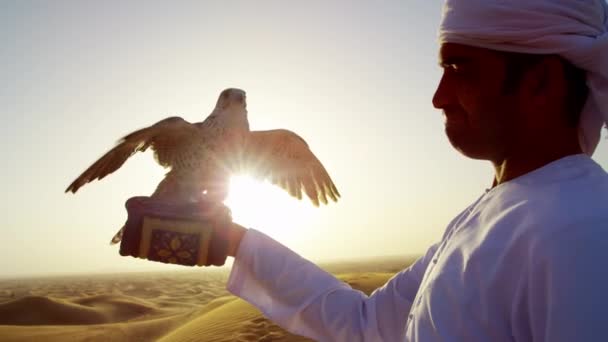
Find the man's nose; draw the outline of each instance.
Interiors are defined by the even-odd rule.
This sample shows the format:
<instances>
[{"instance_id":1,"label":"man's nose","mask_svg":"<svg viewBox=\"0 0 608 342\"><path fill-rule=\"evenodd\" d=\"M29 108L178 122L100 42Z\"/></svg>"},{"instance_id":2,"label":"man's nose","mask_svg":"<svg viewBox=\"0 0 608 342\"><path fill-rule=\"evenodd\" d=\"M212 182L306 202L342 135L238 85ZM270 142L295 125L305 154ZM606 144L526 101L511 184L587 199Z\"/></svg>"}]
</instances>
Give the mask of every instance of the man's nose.
<instances>
[{"instance_id":1,"label":"man's nose","mask_svg":"<svg viewBox=\"0 0 608 342\"><path fill-rule=\"evenodd\" d=\"M448 105L450 101L451 93L448 83L444 74L440 80L432 100L433 106L438 109L443 109Z\"/></svg>"}]
</instances>

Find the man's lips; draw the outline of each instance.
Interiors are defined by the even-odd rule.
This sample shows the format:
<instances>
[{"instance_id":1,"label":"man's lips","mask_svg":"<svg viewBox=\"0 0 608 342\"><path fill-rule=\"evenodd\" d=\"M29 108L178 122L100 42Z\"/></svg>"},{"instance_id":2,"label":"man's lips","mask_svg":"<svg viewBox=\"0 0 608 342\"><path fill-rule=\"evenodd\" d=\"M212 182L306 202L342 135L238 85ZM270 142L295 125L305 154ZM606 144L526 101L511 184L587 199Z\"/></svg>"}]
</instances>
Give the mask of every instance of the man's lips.
<instances>
[{"instance_id":1,"label":"man's lips","mask_svg":"<svg viewBox=\"0 0 608 342\"><path fill-rule=\"evenodd\" d=\"M452 123L461 123L466 121L466 116L464 113L455 111L443 111L444 122L446 125Z\"/></svg>"}]
</instances>

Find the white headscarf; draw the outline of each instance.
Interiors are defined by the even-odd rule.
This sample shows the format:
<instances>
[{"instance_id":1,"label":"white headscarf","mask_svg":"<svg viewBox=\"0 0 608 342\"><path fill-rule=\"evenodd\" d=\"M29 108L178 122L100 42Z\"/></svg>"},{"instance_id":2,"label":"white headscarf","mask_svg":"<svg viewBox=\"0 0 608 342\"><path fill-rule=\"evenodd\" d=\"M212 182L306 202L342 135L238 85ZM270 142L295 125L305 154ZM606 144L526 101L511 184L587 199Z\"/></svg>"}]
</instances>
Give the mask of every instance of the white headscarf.
<instances>
[{"instance_id":1,"label":"white headscarf","mask_svg":"<svg viewBox=\"0 0 608 342\"><path fill-rule=\"evenodd\" d=\"M579 139L584 152L591 156L600 141L601 129L608 119L608 5L605 0L446 0L439 35L439 43L450 42L502 51L537 54L558 54L586 72L589 97L582 112L579 127Z\"/></svg>"}]
</instances>

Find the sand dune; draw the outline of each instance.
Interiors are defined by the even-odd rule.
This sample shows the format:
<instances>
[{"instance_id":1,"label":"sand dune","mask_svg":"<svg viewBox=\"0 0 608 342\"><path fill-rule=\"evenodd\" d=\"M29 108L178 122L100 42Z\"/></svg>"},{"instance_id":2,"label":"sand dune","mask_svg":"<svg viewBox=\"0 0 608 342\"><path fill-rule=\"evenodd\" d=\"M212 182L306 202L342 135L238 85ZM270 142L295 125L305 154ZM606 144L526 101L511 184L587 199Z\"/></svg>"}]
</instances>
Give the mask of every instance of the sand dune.
<instances>
[{"instance_id":1,"label":"sand dune","mask_svg":"<svg viewBox=\"0 0 608 342\"><path fill-rule=\"evenodd\" d=\"M160 273L142 273L98 276L28 279L0 281L0 341L65 341L69 336L70 341L243 341L310 341L302 337L290 334L262 316L259 311L247 303L230 295L224 289L229 271L213 269L190 269L182 272ZM396 271L406 266L411 259L394 258L327 264L325 268L353 287L368 294L388 280Z\"/></svg>"},{"instance_id":2,"label":"sand dune","mask_svg":"<svg viewBox=\"0 0 608 342\"><path fill-rule=\"evenodd\" d=\"M237 342L242 341L310 341L310 340L287 332L261 315L257 309L244 301L232 297L228 297L225 304L221 305L189 322L164 337L158 342L180 341L178 342L195 341L226 342L233 341ZM339 278L356 288L368 294L388 280L392 273L366 273L362 274L351 274L339 275Z\"/></svg>"},{"instance_id":3,"label":"sand dune","mask_svg":"<svg viewBox=\"0 0 608 342\"><path fill-rule=\"evenodd\" d=\"M78 299L73 302L38 296L28 296L0 305L0 325L65 325L100 324L124 321L147 314L157 314L161 312L151 304L143 303L140 299L125 297L102 295Z\"/></svg>"}]
</instances>

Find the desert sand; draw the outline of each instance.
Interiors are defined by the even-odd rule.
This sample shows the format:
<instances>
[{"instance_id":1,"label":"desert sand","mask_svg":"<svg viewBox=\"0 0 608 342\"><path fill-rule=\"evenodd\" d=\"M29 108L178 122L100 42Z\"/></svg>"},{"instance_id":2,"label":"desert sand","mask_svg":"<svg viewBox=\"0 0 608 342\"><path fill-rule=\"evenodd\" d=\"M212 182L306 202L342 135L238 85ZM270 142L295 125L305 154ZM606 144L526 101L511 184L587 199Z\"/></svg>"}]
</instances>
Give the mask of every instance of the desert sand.
<instances>
[{"instance_id":1,"label":"desert sand","mask_svg":"<svg viewBox=\"0 0 608 342\"><path fill-rule=\"evenodd\" d=\"M7 341L233 341L310 341L305 338L290 334L268 320L256 309L242 300L230 295L225 289L229 269L197 268L161 273L132 273L0 280L0 341ZM368 294L386 282L392 275L412 262L414 258L394 257L322 264L324 268L352 286Z\"/></svg>"}]
</instances>

